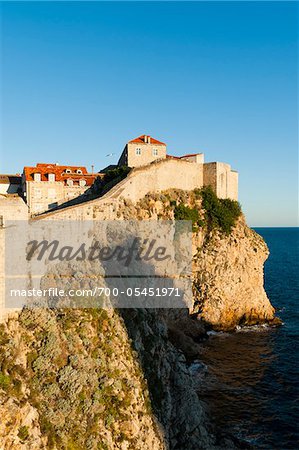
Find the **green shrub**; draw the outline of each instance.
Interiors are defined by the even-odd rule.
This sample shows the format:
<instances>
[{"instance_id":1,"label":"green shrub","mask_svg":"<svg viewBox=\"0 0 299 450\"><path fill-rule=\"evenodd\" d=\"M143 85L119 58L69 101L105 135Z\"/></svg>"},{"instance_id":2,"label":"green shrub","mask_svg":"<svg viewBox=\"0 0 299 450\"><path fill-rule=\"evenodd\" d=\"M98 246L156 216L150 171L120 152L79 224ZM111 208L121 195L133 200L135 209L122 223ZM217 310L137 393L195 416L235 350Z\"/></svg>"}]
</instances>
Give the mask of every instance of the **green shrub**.
<instances>
[{"instance_id":1,"label":"green shrub","mask_svg":"<svg viewBox=\"0 0 299 450\"><path fill-rule=\"evenodd\" d=\"M190 220L194 223L198 221L199 219L199 214L198 210L194 208L190 208L190 207L183 204L178 204L180 205L175 206L174 212L174 216L176 220Z\"/></svg>"},{"instance_id":2,"label":"green shrub","mask_svg":"<svg viewBox=\"0 0 299 450\"><path fill-rule=\"evenodd\" d=\"M10 385L11 381L9 376L4 374L0 370L0 388L5 389L7 389Z\"/></svg>"},{"instance_id":3,"label":"green shrub","mask_svg":"<svg viewBox=\"0 0 299 450\"><path fill-rule=\"evenodd\" d=\"M26 426L21 426L18 431L18 436L21 441L23 441L27 440L29 436L28 427Z\"/></svg>"},{"instance_id":4,"label":"green shrub","mask_svg":"<svg viewBox=\"0 0 299 450\"><path fill-rule=\"evenodd\" d=\"M125 166L119 166L121 167L117 167L114 169L108 170L104 176L103 180L104 180L105 183L107 183L117 178L121 178L121 179L125 178L130 171L131 170L129 167Z\"/></svg>"},{"instance_id":5,"label":"green shrub","mask_svg":"<svg viewBox=\"0 0 299 450\"><path fill-rule=\"evenodd\" d=\"M181 204L175 206L174 211L174 216L175 220L188 220L192 221L192 227L194 231L198 226L202 226L203 224L202 220L200 218L198 210L195 208L191 208L187 206L182 203L179 203Z\"/></svg>"},{"instance_id":6,"label":"green shrub","mask_svg":"<svg viewBox=\"0 0 299 450\"><path fill-rule=\"evenodd\" d=\"M205 217L208 228L210 230L217 228L221 229L224 233L229 234L234 226L237 219L241 213L241 206L237 201L229 199L219 199L216 195L212 188L210 186L202 188L201 192L202 200L202 206L205 211Z\"/></svg>"}]
</instances>

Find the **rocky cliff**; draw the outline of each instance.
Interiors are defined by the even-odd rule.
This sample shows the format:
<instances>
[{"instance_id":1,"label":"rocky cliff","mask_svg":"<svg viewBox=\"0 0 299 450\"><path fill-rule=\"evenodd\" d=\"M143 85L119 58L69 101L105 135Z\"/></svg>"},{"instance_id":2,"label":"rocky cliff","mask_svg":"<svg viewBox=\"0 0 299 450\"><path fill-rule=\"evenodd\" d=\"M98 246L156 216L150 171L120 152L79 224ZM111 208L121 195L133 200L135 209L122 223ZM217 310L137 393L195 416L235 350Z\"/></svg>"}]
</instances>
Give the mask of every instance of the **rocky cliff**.
<instances>
[{"instance_id":1,"label":"rocky cliff","mask_svg":"<svg viewBox=\"0 0 299 450\"><path fill-rule=\"evenodd\" d=\"M152 413L147 384L121 319L116 312L90 309L52 311L48 309L22 310L18 319L10 319L1 329L0 409L1 413L0 434L1 448L6 449L131 449L135 448L156 450L165 448L163 435L157 422Z\"/></svg>"},{"instance_id":2,"label":"rocky cliff","mask_svg":"<svg viewBox=\"0 0 299 450\"><path fill-rule=\"evenodd\" d=\"M246 225L245 218L236 202L217 199L208 189L196 190L190 193L184 191L172 190L147 196L135 205L125 200L119 214L126 219L136 217L140 219L171 219L175 218L192 220L194 224L193 231L193 267L194 307L192 313L209 326L218 330L233 330L237 326L263 324L279 324L279 320L275 317L273 308L264 289L264 263L268 257L269 251L265 242L257 233Z\"/></svg>"},{"instance_id":3,"label":"rocky cliff","mask_svg":"<svg viewBox=\"0 0 299 450\"><path fill-rule=\"evenodd\" d=\"M194 256L194 285L195 303L194 308L198 318L218 330L233 330L237 326L263 324L264 323L275 324L280 322L274 317L274 310L264 289L263 265L269 254L268 248L262 238L253 230L247 227L243 215L238 220L231 234L225 235L218 231L206 234L200 231L194 238L194 243L196 248Z\"/></svg>"},{"instance_id":4,"label":"rocky cliff","mask_svg":"<svg viewBox=\"0 0 299 450\"><path fill-rule=\"evenodd\" d=\"M136 204L121 198L114 219L190 219L193 223L193 274L194 304L192 310L161 310L129 309L120 311L85 309L26 309L0 327L0 440L2 449L118 449L125 450L168 449L172 450L225 449L240 448L242 444L230 438L218 435L197 394L201 387L195 380L189 364L194 358L200 359L201 340L206 337L206 327L233 330L238 324L275 323L274 311L263 288L263 264L268 255L267 247L261 238L247 226L237 204L219 201L208 193L172 190L147 196Z\"/></svg>"}]
</instances>

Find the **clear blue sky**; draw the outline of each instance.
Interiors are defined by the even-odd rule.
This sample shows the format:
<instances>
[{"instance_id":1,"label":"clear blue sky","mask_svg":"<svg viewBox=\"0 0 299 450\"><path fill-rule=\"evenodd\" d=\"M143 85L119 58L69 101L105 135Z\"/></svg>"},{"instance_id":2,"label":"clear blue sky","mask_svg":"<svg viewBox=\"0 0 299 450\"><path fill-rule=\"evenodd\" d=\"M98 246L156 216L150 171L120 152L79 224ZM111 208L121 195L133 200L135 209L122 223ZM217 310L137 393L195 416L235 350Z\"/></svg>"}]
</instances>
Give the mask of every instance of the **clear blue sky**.
<instances>
[{"instance_id":1,"label":"clear blue sky","mask_svg":"<svg viewBox=\"0 0 299 450\"><path fill-rule=\"evenodd\" d=\"M1 173L21 172L24 165L31 165L37 162L54 162L85 165L90 169L92 163L97 170L110 163L115 163L126 141L145 132L167 143L169 153L175 155L203 150L207 161L227 161L240 172L239 193L240 200L250 226L296 226L298 169L297 158L297 4L293 2L151 2L109 2L61 2L21 3L3 2L1 35L3 68L1 81L2 109ZM106 158L107 153L116 153L115 157Z\"/></svg>"}]
</instances>

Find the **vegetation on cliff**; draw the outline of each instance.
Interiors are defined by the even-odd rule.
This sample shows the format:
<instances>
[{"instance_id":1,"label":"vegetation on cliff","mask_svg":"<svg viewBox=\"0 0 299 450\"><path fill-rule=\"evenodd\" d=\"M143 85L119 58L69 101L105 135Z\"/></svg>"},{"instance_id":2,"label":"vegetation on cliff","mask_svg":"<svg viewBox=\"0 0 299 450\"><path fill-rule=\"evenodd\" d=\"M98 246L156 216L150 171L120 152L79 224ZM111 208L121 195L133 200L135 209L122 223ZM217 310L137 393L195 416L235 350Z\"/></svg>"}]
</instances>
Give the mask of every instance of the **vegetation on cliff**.
<instances>
[{"instance_id":1,"label":"vegetation on cliff","mask_svg":"<svg viewBox=\"0 0 299 450\"><path fill-rule=\"evenodd\" d=\"M148 194L141 200L137 203L137 207L147 211L150 218L154 212L154 208L155 202L158 202L158 207L162 211L158 213L157 218L163 218L179 220L188 220L192 221L193 231L200 229L210 232L214 230L222 232L229 235L232 231L242 213L240 204L236 200L218 198L212 188L209 186L186 193L187 192L174 189L159 193ZM134 209L133 205L130 201L126 200L126 207L128 207L128 214L134 213Z\"/></svg>"},{"instance_id":2,"label":"vegetation on cliff","mask_svg":"<svg viewBox=\"0 0 299 450\"><path fill-rule=\"evenodd\" d=\"M120 166L112 169L107 170L103 178L99 177L96 179L92 187L92 191L94 196L96 197L104 194L110 190L127 176L131 170L131 168L124 166Z\"/></svg>"},{"instance_id":3,"label":"vegetation on cliff","mask_svg":"<svg viewBox=\"0 0 299 450\"><path fill-rule=\"evenodd\" d=\"M210 187L206 187L189 192L174 189L147 195L136 204L124 199L123 204L118 211L119 217L126 219L136 219L191 220L193 225L193 266L194 308L193 313L207 325L220 330L234 330L239 325L253 325L267 323L275 325L279 323L274 314L274 310L265 292L263 284L263 265L268 255L268 249L262 238L246 225L239 203L228 199L219 199Z\"/></svg>"},{"instance_id":4,"label":"vegetation on cliff","mask_svg":"<svg viewBox=\"0 0 299 450\"><path fill-rule=\"evenodd\" d=\"M131 170L132 169L126 166L119 166L106 172L103 179L104 183L107 183L113 180L120 180L126 177Z\"/></svg>"},{"instance_id":5,"label":"vegetation on cliff","mask_svg":"<svg viewBox=\"0 0 299 450\"><path fill-rule=\"evenodd\" d=\"M174 213L174 218L177 220L192 220L194 232L197 227L206 227L209 232L217 228L227 234L230 234L237 220L241 214L241 209L240 205L237 201L229 199L219 199L211 187L208 186L201 189L194 190L193 193L196 199L201 199L201 208L203 211L202 218L198 206L193 207L187 206L183 203L175 204Z\"/></svg>"},{"instance_id":6,"label":"vegetation on cliff","mask_svg":"<svg viewBox=\"0 0 299 450\"><path fill-rule=\"evenodd\" d=\"M17 319L10 319L7 324L0 327L0 440L4 449L15 448L22 450L54 449L69 450L169 450L207 448L215 450L236 448L233 442L217 435L208 423L204 408L196 392L198 388L187 364L200 354L200 340L205 336L206 324L216 329L233 330L238 324L270 323L274 316L274 311L263 289L263 264L269 253L263 239L247 227L238 202L218 199L210 187L189 192L174 190L149 194L136 204L127 199L120 199L115 214L115 219L164 219L191 220L193 225L193 259L194 309L192 319L187 309L110 311L87 309L52 310L46 309L24 309ZM61 275L61 284L66 282Z\"/></svg>"},{"instance_id":7,"label":"vegetation on cliff","mask_svg":"<svg viewBox=\"0 0 299 450\"><path fill-rule=\"evenodd\" d=\"M66 450L99 449L163 449L163 444L157 432L152 416L147 385L131 346L121 320L116 312L90 309L70 310L24 309L20 315L18 321L11 320L7 327L1 325L0 336L0 405L1 413L0 440L4 449L15 445L28 450L41 448ZM27 406L27 414L20 414ZM14 331L10 330L11 325L15 327ZM18 415L13 413L17 407Z\"/></svg>"},{"instance_id":8,"label":"vegetation on cliff","mask_svg":"<svg viewBox=\"0 0 299 450\"><path fill-rule=\"evenodd\" d=\"M225 199L218 198L210 186L200 189L200 194L202 198L202 207L205 212L205 222L209 231L214 229L218 229L222 230L225 234L230 234L237 220L241 214L241 207L239 202L227 198Z\"/></svg>"}]
</instances>

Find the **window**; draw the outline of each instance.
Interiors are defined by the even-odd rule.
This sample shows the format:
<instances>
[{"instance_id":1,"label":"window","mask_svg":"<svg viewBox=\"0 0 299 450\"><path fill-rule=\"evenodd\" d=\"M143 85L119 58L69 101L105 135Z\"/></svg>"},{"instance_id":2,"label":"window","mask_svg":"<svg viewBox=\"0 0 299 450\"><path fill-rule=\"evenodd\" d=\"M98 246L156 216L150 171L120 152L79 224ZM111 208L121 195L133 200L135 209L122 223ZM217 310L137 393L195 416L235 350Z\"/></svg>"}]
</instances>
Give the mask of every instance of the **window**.
<instances>
[{"instance_id":1,"label":"window","mask_svg":"<svg viewBox=\"0 0 299 450\"><path fill-rule=\"evenodd\" d=\"M72 179L68 179L67 181L67 185L69 186L73 186L73 180Z\"/></svg>"},{"instance_id":2,"label":"window","mask_svg":"<svg viewBox=\"0 0 299 450\"><path fill-rule=\"evenodd\" d=\"M79 174L82 174L82 170L81 169L77 169L77 171L75 171Z\"/></svg>"},{"instance_id":3,"label":"window","mask_svg":"<svg viewBox=\"0 0 299 450\"><path fill-rule=\"evenodd\" d=\"M136 155L141 155L141 148L136 148Z\"/></svg>"},{"instance_id":4,"label":"window","mask_svg":"<svg viewBox=\"0 0 299 450\"><path fill-rule=\"evenodd\" d=\"M35 210L35 212L39 212L43 209L43 205L40 203L36 203L34 208Z\"/></svg>"},{"instance_id":5,"label":"window","mask_svg":"<svg viewBox=\"0 0 299 450\"><path fill-rule=\"evenodd\" d=\"M69 168L65 170L65 173L71 173L71 168L70 170Z\"/></svg>"},{"instance_id":6,"label":"window","mask_svg":"<svg viewBox=\"0 0 299 450\"><path fill-rule=\"evenodd\" d=\"M41 174L39 173L34 173L34 181L41 181Z\"/></svg>"},{"instance_id":7,"label":"window","mask_svg":"<svg viewBox=\"0 0 299 450\"><path fill-rule=\"evenodd\" d=\"M56 190L53 188L49 189L48 190L48 196L51 200L52 199L56 198Z\"/></svg>"},{"instance_id":8,"label":"window","mask_svg":"<svg viewBox=\"0 0 299 450\"><path fill-rule=\"evenodd\" d=\"M55 181L55 174L50 173L49 175L48 173L48 181L53 182Z\"/></svg>"},{"instance_id":9,"label":"window","mask_svg":"<svg viewBox=\"0 0 299 450\"><path fill-rule=\"evenodd\" d=\"M158 149L153 149L153 156L158 156Z\"/></svg>"},{"instance_id":10,"label":"window","mask_svg":"<svg viewBox=\"0 0 299 450\"><path fill-rule=\"evenodd\" d=\"M82 179L79 181L79 185L82 187L86 185L86 180Z\"/></svg>"},{"instance_id":11,"label":"window","mask_svg":"<svg viewBox=\"0 0 299 450\"><path fill-rule=\"evenodd\" d=\"M41 189L35 188L33 191L35 199L36 198L42 198L42 193Z\"/></svg>"}]
</instances>

